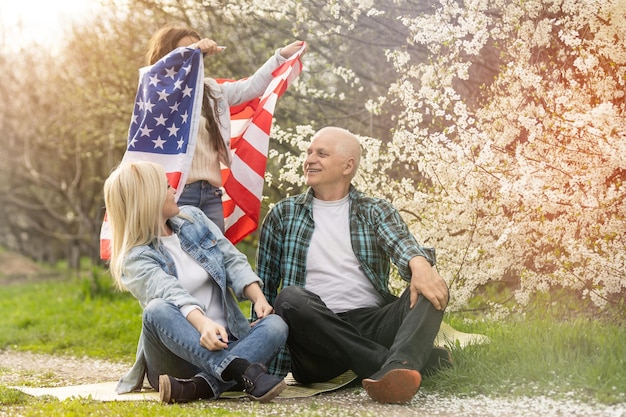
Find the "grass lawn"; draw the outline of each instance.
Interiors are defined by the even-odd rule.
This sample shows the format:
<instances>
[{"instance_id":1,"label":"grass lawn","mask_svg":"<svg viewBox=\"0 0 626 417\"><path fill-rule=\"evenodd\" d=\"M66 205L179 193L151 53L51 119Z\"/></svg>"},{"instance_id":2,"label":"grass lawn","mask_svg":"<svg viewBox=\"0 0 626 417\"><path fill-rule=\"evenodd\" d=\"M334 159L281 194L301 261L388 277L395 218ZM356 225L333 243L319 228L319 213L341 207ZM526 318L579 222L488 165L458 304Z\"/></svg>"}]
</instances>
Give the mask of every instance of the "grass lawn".
<instances>
[{"instance_id":1,"label":"grass lawn","mask_svg":"<svg viewBox=\"0 0 626 417\"><path fill-rule=\"evenodd\" d=\"M425 380L421 389L438 392L442 395L545 396L611 404L626 403L626 327L622 321L593 319L587 315L569 314L565 320L562 313L536 310L522 317L510 317L500 322L490 322L465 313L446 313L445 321L460 331L486 334L492 341L488 344L453 349L454 367ZM44 353L83 356L115 361L132 362L141 321L141 310L131 295L115 292L103 272L98 280L82 278L62 278L26 283L3 283L0 298L0 347ZM134 416L181 415L179 406L165 407L151 403L100 403L76 400L60 402L49 399L35 399L0 384L0 415L8 414L57 416L66 415L130 415ZM184 415L207 415L207 409L190 405L185 408ZM238 415L236 411L218 408L212 409L211 415ZM244 303L241 307L245 310L250 308ZM311 411L306 415L318 415Z\"/></svg>"}]
</instances>

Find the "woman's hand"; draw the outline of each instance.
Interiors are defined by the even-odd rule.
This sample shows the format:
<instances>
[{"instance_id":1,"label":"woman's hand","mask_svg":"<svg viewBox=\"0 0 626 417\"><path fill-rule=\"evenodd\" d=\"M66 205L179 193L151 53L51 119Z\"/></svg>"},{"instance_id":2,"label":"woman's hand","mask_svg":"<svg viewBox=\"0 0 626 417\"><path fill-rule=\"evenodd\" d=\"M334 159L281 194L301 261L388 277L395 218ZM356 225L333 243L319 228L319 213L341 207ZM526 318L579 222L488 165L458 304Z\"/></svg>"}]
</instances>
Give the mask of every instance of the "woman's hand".
<instances>
[{"instance_id":1,"label":"woman's hand","mask_svg":"<svg viewBox=\"0 0 626 417\"><path fill-rule=\"evenodd\" d=\"M269 304L262 291L257 281L252 283L248 285L244 288L244 294L254 305L254 310L259 320L273 313L273 307ZM256 324L258 320L251 324L252 326Z\"/></svg>"},{"instance_id":2,"label":"woman's hand","mask_svg":"<svg viewBox=\"0 0 626 417\"><path fill-rule=\"evenodd\" d=\"M304 45L304 41L296 41L284 47L280 50L280 53L283 58L288 58L292 56L295 53ZM306 53L306 48L305 51Z\"/></svg>"},{"instance_id":3,"label":"woman's hand","mask_svg":"<svg viewBox=\"0 0 626 417\"><path fill-rule=\"evenodd\" d=\"M216 42L208 38L204 38L194 44L196 48L199 48L206 55L213 55L222 51L224 48L219 46Z\"/></svg>"},{"instance_id":4,"label":"woman's hand","mask_svg":"<svg viewBox=\"0 0 626 417\"><path fill-rule=\"evenodd\" d=\"M225 328L214 321L205 316L199 309L194 309L187 317L190 323L197 329L200 334L200 345L211 351L217 351L225 349L228 345L228 335Z\"/></svg>"},{"instance_id":5,"label":"woman's hand","mask_svg":"<svg viewBox=\"0 0 626 417\"><path fill-rule=\"evenodd\" d=\"M206 324L200 328L200 344L204 347L211 351L217 351L225 349L228 345L228 335L225 328L212 320L207 319Z\"/></svg>"},{"instance_id":6,"label":"woman's hand","mask_svg":"<svg viewBox=\"0 0 626 417\"><path fill-rule=\"evenodd\" d=\"M258 318L261 319L273 313L273 307L269 304L265 298L266 297L262 297L257 300L258 301L254 303L254 310Z\"/></svg>"}]
</instances>

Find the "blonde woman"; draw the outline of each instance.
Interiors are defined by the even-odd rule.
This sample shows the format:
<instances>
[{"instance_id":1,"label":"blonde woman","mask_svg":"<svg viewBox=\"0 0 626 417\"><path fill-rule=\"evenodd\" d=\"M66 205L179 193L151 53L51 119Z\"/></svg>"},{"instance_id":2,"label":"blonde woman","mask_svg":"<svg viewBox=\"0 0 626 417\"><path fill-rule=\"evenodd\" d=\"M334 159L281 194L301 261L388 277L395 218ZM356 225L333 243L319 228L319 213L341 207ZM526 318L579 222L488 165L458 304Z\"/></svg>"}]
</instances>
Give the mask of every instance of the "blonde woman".
<instances>
[{"instance_id":1,"label":"blonde woman","mask_svg":"<svg viewBox=\"0 0 626 417\"><path fill-rule=\"evenodd\" d=\"M283 320L275 314L262 293L259 279L252 270L245 256L224 237L219 228L196 207L186 206L179 208L174 200L174 190L169 187L164 169L158 164L145 161L123 164L111 173L104 186L104 198L112 232L110 270L120 289L129 291L139 302L143 310L142 327L135 364L120 381L117 388L118 393L140 390L146 375L151 386L159 392L161 401L167 403L219 398L221 393L236 386L242 388L251 399L263 402L270 401L286 387L283 380L268 373L265 366L285 343L288 330ZM240 298L244 296L254 303L254 310L260 319L251 326L240 310L233 294Z\"/></svg>"}]
</instances>

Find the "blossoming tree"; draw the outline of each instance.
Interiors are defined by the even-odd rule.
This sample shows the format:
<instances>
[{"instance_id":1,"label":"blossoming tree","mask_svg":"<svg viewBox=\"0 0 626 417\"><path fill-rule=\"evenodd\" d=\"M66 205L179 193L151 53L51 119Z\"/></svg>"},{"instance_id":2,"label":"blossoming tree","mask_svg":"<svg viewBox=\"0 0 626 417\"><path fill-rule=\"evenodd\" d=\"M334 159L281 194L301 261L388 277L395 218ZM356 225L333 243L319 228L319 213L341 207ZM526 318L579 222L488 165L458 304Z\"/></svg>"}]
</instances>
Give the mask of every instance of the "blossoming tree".
<instances>
[{"instance_id":1,"label":"blossoming tree","mask_svg":"<svg viewBox=\"0 0 626 417\"><path fill-rule=\"evenodd\" d=\"M316 129L329 124L345 127L362 136L365 154L356 185L365 192L390 199L406 218L418 240L437 249L439 269L451 287L452 309L464 307L480 287L506 280L513 304L492 297L493 314L526 304L534 292L559 287L574 291L602 306L626 300L626 120L626 0L273 0L216 2L191 0L144 0L131 2L144 25L130 18L124 26L113 15L116 24L88 25L98 35L114 27L111 43L102 42L100 36L77 36L103 47L108 55L93 54L94 62L80 58L81 65L52 66L48 68L77 71L70 91L80 92L55 101L52 123L21 124L4 126L19 133L16 138L27 137L20 127L36 128L40 152L54 152L61 137L69 158L79 165L69 174L40 157L29 187L6 185L65 215L62 221L76 223L74 213L84 213L78 235L87 236L97 216L86 215L99 206L62 180L92 192L102 172L102 155L112 155L111 138L125 137L127 122L120 116L137 86L129 79L136 72L129 53L147 42L148 28L159 20L182 21L231 45L220 57L220 73L232 67L248 75L274 45L296 38L309 42L304 71L278 105L267 178L267 195L291 194L302 190L302 148ZM58 196L51 200L49 187L42 187L39 173L53 169L58 178ZM5 156L3 178L14 178L13 166ZM45 225L58 226L66 237L68 225L53 217ZM91 166L95 183L77 180ZM117 52L122 38L134 47ZM13 138L6 143L19 151L22 143ZM82 129L76 129L74 110L80 113ZM59 112L58 102L65 103L71 111ZM69 47L69 63L78 59ZM41 108L40 94L31 98ZM84 97L85 106L77 105L77 97Z\"/></svg>"},{"instance_id":2,"label":"blossoming tree","mask_svg":"<svg viewBox=\"0 0 626 417\"><path fill-rule=\"evenodd\" d=\"M391 103L399 104L391 141L384 143L374 138L365 138L366 155L358 186L373 194L390 196L411 223L412 230L422 241L437 248L440 269L450 282L453 308L464 307L477 288L490 282L512 278L515 306L524 306L535 291L559 287L574 289L600 306L623 295L626 288L626 120L626 0L470 0L466 1L440 0L425 10L415 12L400 7L383 10L362 2L333 2L331 6L338 33L341 27L358 27L360 21L370 16L394 13L407 32L403 43L385 49L397 75L385 96L372 97L367 106L372 113ZM301 132L281 133L279 137L299 145L310 129L301 128ZM281 175L296 183L298 157ZM502 304L493 304L495 313L505 310Z\"/></svg>"},{"instance_id":3,"label":"blossoming tree","mask_svg":"<svg viewBox=\"0 0 626 417\"><path fill-rule=\"evenodd\" d=\"M412 41L426 44L431 52L429 63L406 62L398 54L391 57L402 75L392 92L407 106L390 151L414 162L431 179L430 186L412 205L428 222L417 225L420 234L433 238L442 249L458 302L463 303L477 286L511 272L520 279L515 298L523 306L531 293L557 285L574 288L601 305L626 288L625 215L626 143L625 102L626 66L626 2L622 1L489 1L466 2L464 8L452 1L443 1L435 13L404 20L411 29ZM472 59L485 48L496 48L500 54L500 67L494 82L486 86L478 105L469 105L455 89L455 81L467 78ZM413 113L415 108L435 117L426 130ZM421 86L408 95L405 83ZM433 130L433 121L443 128ZM409 195L407 187L398 195Z\"/></svg>"}]
</instances>

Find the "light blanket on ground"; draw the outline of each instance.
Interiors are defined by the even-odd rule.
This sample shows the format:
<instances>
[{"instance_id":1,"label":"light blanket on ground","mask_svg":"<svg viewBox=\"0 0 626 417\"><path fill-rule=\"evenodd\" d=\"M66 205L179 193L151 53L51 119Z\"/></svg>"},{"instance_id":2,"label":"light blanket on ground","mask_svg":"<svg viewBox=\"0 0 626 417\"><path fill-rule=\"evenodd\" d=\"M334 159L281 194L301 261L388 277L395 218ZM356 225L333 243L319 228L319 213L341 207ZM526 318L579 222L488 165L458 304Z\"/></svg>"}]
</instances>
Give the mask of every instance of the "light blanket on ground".
<instances>
[{"instance_id":1,"label":"light blanket on ground","mask_svg":"<svg viewBox=\"0 0 626 417\"><path fill-rule=\"evenodd\" d=\"M149 387L145 387L141 392L135 392L124 394L118 394L114 391L117 385L117 381L103 383L49 388L15 387L14 388L32 396L51 396L60 400L64 400L72 398L88 398L99 401L159 401L159 394ZM325 392L333 391L345 386L356 379L356 375L349 371L325 383L301 384L297 383L289 374L286 378L287 388L276 398L303 398L310 397ZM222 394L221 399L232 399L241 398L245 396L244 392L234 391L230 391Z\"/></svg>"},{"instance_id":2,"label":"light blanket on ground","mask_svg":"<svg viewBox=\"0 0 626 417\"><path fill-rule=\"evenodd\" d=\"M116 394L117 381L101 383L47 388L21 387L12 387L27 394L35 396L51 396L61 400L72 398L89 398L99 401L159 401L159 396L157 392L148 387L142 391L125 394ZM290 374L286 378L287 388L276 398L304 398L339 389L354 381L357 377L353 372L349 371L325 383L301 384L297 383ZM488 342L488 338L484 335L461 332L442 322L440 330L435 342L436 346L449 347L458 347L463 348L471 344L480 344ZM243 392L225 392L220 399L232 399L244 397Z\"/></svg>"}]
</instances>

